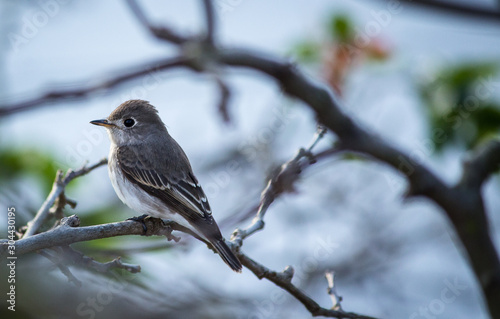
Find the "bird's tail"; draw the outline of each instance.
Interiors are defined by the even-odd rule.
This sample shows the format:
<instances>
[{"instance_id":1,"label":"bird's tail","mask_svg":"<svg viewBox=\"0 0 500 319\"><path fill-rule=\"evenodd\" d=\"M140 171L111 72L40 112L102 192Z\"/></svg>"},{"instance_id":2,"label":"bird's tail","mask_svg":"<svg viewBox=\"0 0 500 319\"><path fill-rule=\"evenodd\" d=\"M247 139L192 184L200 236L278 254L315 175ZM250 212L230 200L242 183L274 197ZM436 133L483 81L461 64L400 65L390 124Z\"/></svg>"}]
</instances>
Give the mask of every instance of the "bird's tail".
<instances>
[{"instance_id":1,"label":"bird's tail","mask_svg":"<svg viewBox=\"0 0 500 319\"><path fill-rule=\"evenodd\" d=\"M241 272L242 268L242 266L239 260L224 241L223 237L222 239L216 241L212 243L213 246L219 255L220 255L223 260L233 271L237 272Z\"/></svg>"}]
</instances>

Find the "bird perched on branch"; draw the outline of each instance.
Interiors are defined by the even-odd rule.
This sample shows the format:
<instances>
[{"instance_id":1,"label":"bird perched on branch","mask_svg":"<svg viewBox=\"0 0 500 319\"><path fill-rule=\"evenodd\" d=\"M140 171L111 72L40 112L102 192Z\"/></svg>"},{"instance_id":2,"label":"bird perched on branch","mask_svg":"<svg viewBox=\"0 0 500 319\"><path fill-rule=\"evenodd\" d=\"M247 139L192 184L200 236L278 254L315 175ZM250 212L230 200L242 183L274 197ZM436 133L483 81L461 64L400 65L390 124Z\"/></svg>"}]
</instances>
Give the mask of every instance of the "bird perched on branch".
<instances>
[{"instance_id":1,"label":"bird perched on branch","mask_svg":"<svg viewBox=\"0 0 500 319\"><path fill-rule=\"evenodd\" d=\"M213 218L210 206L202 187L194 175L189 161L185 153L175 140L170 136L155 107L143 100L130 100L122 104L111 113L107 119L97 120L89 122L95 125L103 126L107 129L111 142L108 167L110 179L118 196L125 204L138 213L158 218L171 220L193 232L198 238L211 245L229 267L235 271L241 272L242 267L240 262L225 242L217 224Z\"/></svg>"}]
</instances>

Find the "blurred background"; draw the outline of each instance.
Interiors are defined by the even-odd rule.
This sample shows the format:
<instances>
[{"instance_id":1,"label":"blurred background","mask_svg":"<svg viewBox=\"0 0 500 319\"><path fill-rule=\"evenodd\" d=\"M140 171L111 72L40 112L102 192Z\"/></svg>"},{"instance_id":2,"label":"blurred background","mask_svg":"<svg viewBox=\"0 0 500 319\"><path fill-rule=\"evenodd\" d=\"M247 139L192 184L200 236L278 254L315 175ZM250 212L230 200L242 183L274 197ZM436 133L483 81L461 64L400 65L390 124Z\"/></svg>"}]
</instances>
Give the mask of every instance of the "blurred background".
<instances>
[{"instance_id":1,"label":"blurred background","mask_svg":"<svg viewBox=\"0 0 500 319\"><path fill-rule=\"evenodd\" d=\"M329 85L340 97L345 111L370 131L379 134L452 184L460 175L461 158L473 147L498 134L500 125L499 67L500 23L393 2L377 1L310 1L216 0L218 40L222 45L246 47L297 62L306 74ZM267 212L265 229L244 241L244 253L277 272L292 264L295 269L294 283L325 308L331 307L324 272L334 269L338 293L343 296L342 307L348 311L385 318L488 318L477 285L446 218L434 204L424 199L402 202L406 181L392 170L375 162L336 156L318 162L303 173L294 193L281 196ZM77 101L66 101L0 119L0 210L15 206L17 228L26 224L34 215L49 192L57 169L78 168L108 155L109 142L104 129L90 125L88 121L105 117L124 100L142 98L156 106L171 135L183 146L210 201L215 216L226 239L235 228L249 225L269 173L310 142L316 129L316 119L307 107L285 97L275 82L251 71L229 70L224 75L231 89L230 111L232 122L226 126L217 111L218 89L210 77L183 70L147 74L108 93ZM141 265L142 273L133 274L118 270L106 275L73 265L69 267L83 285L77 288L50 261L34 253L18 258L16 312L9 312L4 300L0 312L3 318L246 318L307 318L311 315L300 303L272 283L258 279L245 268L242 274L234 274L203 244L181 233L182 241L173 244L164 239L131 236L74 244L74 248L102 262L121 256L125 262ZM136 65L176 53L175 48L157 41L138 23L124 1L4 1L0 1L0 105L28 99L55 88L71 88L101 80ZM75 209L66 208L66 215L78 214L84 226L123 220L136 214L120 202L113 190L104 166L69 184L65 194L79 203ZM200 1L170 1L140 1L151 20L193 35L204 26ZM496 175L482 189L496 242L500 246L500 182ZM329 148L336 138L328 133L316 150ZM6 238L7 217L0 218L0 238ZM7 292L7 280L0 281L2 296ZM493 7L494 1L474 2Z\"/></svg>"}]
</instances>

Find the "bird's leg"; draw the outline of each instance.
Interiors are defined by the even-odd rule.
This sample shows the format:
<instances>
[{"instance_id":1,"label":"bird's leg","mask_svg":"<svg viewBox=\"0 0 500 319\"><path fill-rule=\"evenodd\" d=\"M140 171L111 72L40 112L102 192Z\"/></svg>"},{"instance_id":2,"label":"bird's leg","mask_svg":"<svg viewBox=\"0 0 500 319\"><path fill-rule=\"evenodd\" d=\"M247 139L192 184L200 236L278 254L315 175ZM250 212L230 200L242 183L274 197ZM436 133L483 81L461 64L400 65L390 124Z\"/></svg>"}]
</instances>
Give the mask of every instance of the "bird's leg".
<instances>
[{"instance_id":1,"label":"bird's leg","mask_svg":"<svg viewBox=\"0 0 500 319\"><path fill-rule=\"evenodd\" d=\"M137 221L135 222L140 222L142 225L144 233L144 236L147 232L147 227L144 221L145 219L149 217L150 216L146 214L142 214L144 215L132 217L127 219L128 220Z\"/></svg>"},{"instance_id":2,"label":"bird's leg","mask_svg":"<svg viewBox=\"0 0 500 319\"><path fill-rule=\"evenodd\" d=\"M180 241L181 238L176 236L172 234L173 229L174 230L171 225L172 221L168 220L165 220L161 219L161 222L164 228L165 226L166 230L165 236L166 236L168 241L174 240L172 241L176 242Z\"/></svg>"}]
</instances>

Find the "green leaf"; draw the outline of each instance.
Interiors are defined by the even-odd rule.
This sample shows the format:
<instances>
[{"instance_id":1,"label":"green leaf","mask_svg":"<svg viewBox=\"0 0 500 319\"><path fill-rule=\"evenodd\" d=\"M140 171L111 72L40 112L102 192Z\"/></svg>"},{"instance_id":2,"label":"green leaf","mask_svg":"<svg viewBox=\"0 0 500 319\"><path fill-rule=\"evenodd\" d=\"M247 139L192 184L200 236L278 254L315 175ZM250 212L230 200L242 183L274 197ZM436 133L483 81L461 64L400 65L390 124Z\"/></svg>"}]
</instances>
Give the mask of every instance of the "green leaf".
<instances>
[{"instance_id":1,"label":"green leaf","mask_svg":"<svg viewBox=\"0 0 500 319\"><path fill-rule=\"evenodd\" d=\"M311 41L305 41L294 45L296 46L292 49L292 53L297 56L295 57L300 61L305 63L309 63L316 62L319 60L319 55L320 49L319 45Z\"/></svg>"},{"instance_id":2,"label":"green leaf","mask_svg":"<svg viewBox=\"0 0 500 319\"><path fill-rule=\"evenodd\" d=\"M340 14L342 15L334 15L330 18L329 27L329 31L332 38L340 42L347 43L351 43L354 36L354 29L353 24L350 18L346 15Z\"/></svg>"},{"instance_id":3,"label":"green leaf","mask_svg":"<svg viewBox=\"0 0 500 319\"><path fill-rule=\"evenodd\" d=\"M472 148L484 139L498 133L500 126L500 106L489 100L484 95L483 82L488 80L498 72L498 65L494 63L481 63L469 63L445 68L432 80L420 85L420 94L428 113L430 126L430 135L437 130L443 131L447 138L439 141L433 141L438 152L446 146L454 144ZM480 96L477 92L482 92Z\"/></svg>"}]
</instances>

